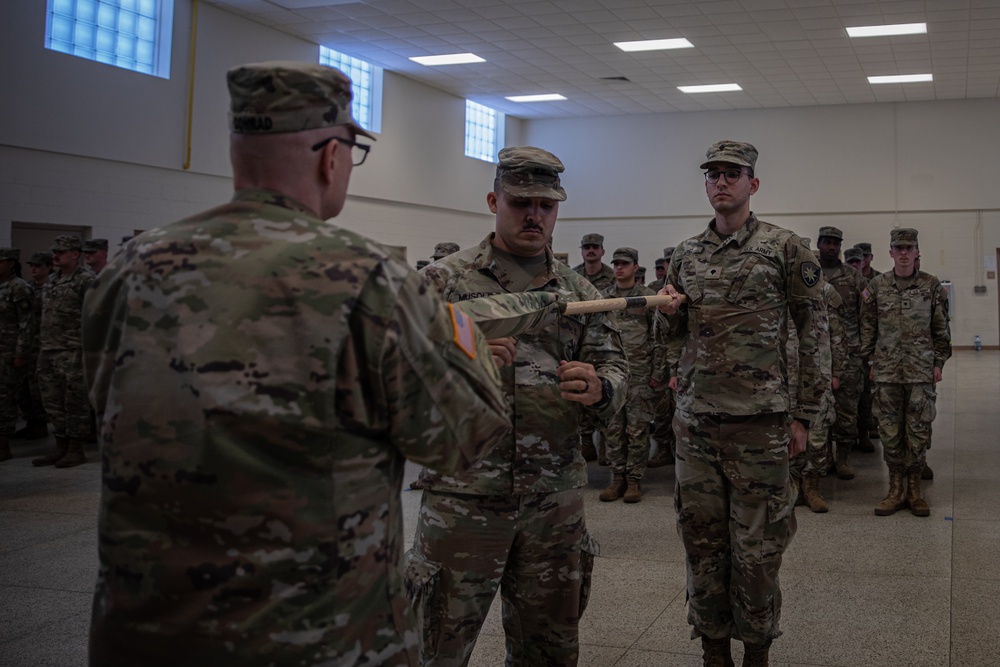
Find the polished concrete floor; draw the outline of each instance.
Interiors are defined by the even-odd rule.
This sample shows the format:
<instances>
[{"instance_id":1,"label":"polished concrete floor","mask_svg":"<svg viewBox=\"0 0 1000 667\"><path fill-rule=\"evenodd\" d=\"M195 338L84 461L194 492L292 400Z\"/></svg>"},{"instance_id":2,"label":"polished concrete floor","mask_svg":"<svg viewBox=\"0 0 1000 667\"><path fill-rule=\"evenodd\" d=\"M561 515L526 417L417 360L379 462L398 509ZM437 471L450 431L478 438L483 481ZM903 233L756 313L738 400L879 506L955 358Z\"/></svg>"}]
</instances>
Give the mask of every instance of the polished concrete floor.
<instances>
[{"instance_id":1,"label":"polished concrete floor","mask_svg":"<svg viewBox=\"0 0 1000 667\"><path fill-rule=\"evenodd\" d=\"M988 667L1000 665L1000 352L958 352L945 368L930 460L937 477L924 485L932 516L919 519L904 511L890 517L874 517L872 506L886 494L887 474L879 453L854 455L858 476L852 482L826 478L822 488L832 510L823 516L798 507L798 532L787 553L781 574L783 591L782 636L772 646L772 665L779 667ZM100 471L93 452L90 463L73 469L33 468L28 460L52 447L51 441L15 442L15 459L0 464L0 666L84 666L92 586L96 571L95 527ZM607 470L593 465L586 495L589 527L602 545L602 557L596 560L591 601L580 627L582 667L697 667L700 643L690 640L684 601L683 553L674 528L672 467L649 471L641 504L601 503L596 497L607 481ZM474 667L496 667L503 663L503 634L495 604L470 664ZM403 491L409 539L419 498L418 492Z\"/></svg>"}]
</instances>

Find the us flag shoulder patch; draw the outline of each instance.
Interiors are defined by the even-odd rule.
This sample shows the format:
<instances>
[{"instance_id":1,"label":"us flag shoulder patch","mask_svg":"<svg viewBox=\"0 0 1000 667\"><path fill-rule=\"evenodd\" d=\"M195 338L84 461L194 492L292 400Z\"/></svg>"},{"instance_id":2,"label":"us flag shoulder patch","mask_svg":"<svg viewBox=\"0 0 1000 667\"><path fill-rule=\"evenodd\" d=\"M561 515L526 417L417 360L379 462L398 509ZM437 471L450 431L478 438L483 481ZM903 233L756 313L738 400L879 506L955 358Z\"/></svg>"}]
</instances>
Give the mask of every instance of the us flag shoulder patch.
<instances>
[{"instance_id":1,"label":"us flag shoulder patch","mask_svg":"<svg viewBox=\"0 0 1000 667\"><path fill-rule=\"evenodd\" d=\"M865 302L867 302L871 300L872 294L868 287L866 287L862 290L861 295Z\"/></svg>"},{"instance_id":2,"label":"us flag shoulder patch","mask_svg":"<svg viewBox=\"0 0 1000 667\"><path fill-rule=\"evenodd\" d=\"M449 303L448 306L451 316L454 333L453 342L471 359L476 359L476 351L472 321L466 314Z\"/></svg>"}]
</instances>

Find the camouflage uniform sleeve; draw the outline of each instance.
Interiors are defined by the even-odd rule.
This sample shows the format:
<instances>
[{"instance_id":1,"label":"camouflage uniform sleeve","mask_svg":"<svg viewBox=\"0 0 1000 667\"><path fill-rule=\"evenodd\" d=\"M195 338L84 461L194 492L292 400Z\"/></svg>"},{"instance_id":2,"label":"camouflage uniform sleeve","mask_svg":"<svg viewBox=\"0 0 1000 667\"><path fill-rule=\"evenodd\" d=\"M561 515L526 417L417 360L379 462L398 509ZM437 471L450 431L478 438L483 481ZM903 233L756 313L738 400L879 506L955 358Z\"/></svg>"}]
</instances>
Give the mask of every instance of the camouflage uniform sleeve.
<instances>
[{"instance_id":1,"label":"camouflage uniform sleeve","mask_svg":"<svg viewBox=\"0 0 1000 667\"><path fill-rule=\"evenodd\" d=\"M651 368L650 377L655 381L662 384L668 381L670 376L669 369L667 342L658 323L657 308L647 308L648 338L652 346L651 355Z\"/></svg>"},{"instance_id":2,"label":"camouflage uniform sleeve","mask_svg":"<svg viewBox=\"0 0 1000 667\"><path fill-rule=\"evenodd\" d=\"M91 403L100 420L106 409L111 380L116 367L115 351L121 349L122 326L127 320L127 290L124 280L117 280L103 290L91 290L85 295L83 309L82 340L84 371Z\"/></svg>"},{"instance_id":3,"label":"camouflage uniform sleeve","mask_svg":"<svg viewBox=\"0 0 1000 667\"><path fill-rule=\"evenodd\" d=\"M951 336L948 311L948 297L947 290L938 282L936 286L934 303L932 304L931 333L934 349L934 366L942 370L945 363L952 355Z\"/></svg>"},{"instance_id":4,"label":"camouflage uniform sleeve","mask_svg":"<svg viewBox=\"0 0 1000 667\"><path fill-rule=\"evenodd\" d=\"M797 390L797 398L791 401L796 407L794 418L819 423L824 393L832 378L823 371L820 361L819 347L823 339L830 334L822 316L823 305L819 264L814 254L803 246L799 237L793 233L785 243L787 297L789 314L798 335L799 383Z\"/></svg>"},{"instance_id":5,"label":"camouflage uniform sleeve","mask_svg":"<svg viewBox=\"0 0 1000 667\"><path fill-rule=\"evenodd\" d=\"M864 289L861 296L861 322L860 326L861 344L861 357L866 364L865 373L869 372L867 366L873 360L878 336L878 298L877 281L873 279Z\"/></svg>"},{"instance_id":6,"label":"camouflage uniform sleeve","mask_svg":"<svg viewBox=\"0 0 1000 667\"><path fill-rule=\"evenodd\" d=\"M18 331L15 346L15 357L27 359L30 355L33 347L33 341L32 320L35 307L33 290L23 282L17 281L12 281L11 290L18 321Z\"/></svg>"},{"instance_id":7,"label":"camouflage uniform sleeve","mask_svg":"<svg viewBox=\"0 0 1000 667\"><path fill-rule=\"evenodd\" d=\"M847 341L842 322L838 313L842 303L841 298L835 289L831 287L828 292L828 320L832 362L832 374L841 378L847 367L849 354Z\"/></svg>"}]
</instances>

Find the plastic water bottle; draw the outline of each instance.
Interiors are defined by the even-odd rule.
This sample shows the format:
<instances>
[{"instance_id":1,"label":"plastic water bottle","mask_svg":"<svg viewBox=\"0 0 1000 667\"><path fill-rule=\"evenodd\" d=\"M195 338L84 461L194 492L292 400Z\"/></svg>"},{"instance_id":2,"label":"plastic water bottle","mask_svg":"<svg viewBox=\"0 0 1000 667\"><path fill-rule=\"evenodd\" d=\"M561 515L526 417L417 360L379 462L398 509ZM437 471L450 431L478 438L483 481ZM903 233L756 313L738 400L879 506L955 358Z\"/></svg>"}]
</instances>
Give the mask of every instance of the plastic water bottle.
<instances>
[{"instance_id":1,"label":"plastic water bottle","mask_svg":"<svg viewBox=\"0 0 1000 667\"><path fill-rule=\"evenodd\" d=\"M981 339L979 335L976 335L974 339L974 347L976 351L981 351L982 347Z\"/></svg>"}]
</instances>

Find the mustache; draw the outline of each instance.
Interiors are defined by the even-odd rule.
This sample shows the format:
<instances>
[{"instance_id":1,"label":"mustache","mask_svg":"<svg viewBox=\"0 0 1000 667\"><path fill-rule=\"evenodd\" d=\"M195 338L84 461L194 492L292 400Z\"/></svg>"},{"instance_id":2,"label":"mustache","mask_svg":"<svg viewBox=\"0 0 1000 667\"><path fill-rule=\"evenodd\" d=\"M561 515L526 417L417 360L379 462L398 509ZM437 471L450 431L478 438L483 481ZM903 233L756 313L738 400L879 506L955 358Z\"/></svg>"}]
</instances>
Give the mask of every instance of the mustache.
<instances>
[{"instance_id":1,"label":"mustache","mask_svg":"<svg viewBox=\"0 0 1000 667\"><path fill-rule=\"evenodd\" d=\"M531 223L527 223L522 227L522 231L536 231L541 233L545 233L542 227Z\"/></svg>"}]
</instances>

